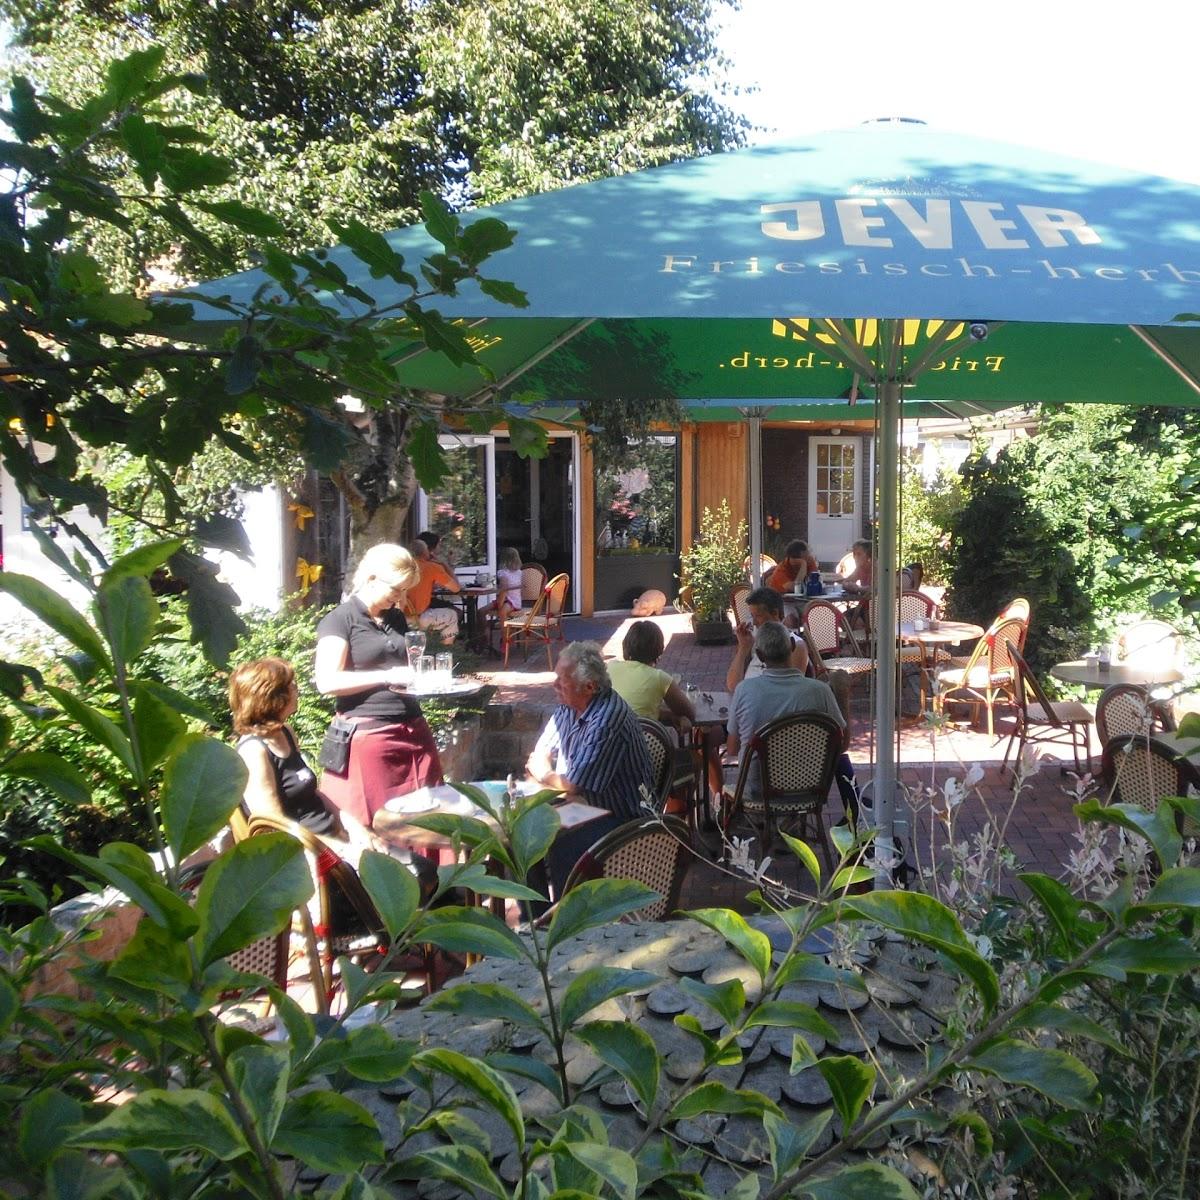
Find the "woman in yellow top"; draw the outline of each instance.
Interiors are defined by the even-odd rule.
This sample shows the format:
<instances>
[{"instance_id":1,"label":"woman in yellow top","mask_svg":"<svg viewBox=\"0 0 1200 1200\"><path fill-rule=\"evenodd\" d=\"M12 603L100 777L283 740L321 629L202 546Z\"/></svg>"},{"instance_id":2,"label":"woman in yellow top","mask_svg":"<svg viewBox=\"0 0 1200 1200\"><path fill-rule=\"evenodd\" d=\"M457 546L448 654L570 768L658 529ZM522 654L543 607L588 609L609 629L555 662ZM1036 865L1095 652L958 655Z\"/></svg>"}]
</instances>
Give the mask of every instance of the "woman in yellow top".
<instances>
[{"instance_id":1,"label":"woman in yellow top","mask_svg":"<svg viewBox=\"0 0 1200 1200\"><path fill-rule=\"evenodd\" d=\"M678 726L681 718L691 722L695 715L693 706L671 675L654 666L666 648L662 631L654 621L641 620L631 623L622 644L624 660L607 663L613 688L630 706L636 714Z\"/></svg>"}]
</instances>

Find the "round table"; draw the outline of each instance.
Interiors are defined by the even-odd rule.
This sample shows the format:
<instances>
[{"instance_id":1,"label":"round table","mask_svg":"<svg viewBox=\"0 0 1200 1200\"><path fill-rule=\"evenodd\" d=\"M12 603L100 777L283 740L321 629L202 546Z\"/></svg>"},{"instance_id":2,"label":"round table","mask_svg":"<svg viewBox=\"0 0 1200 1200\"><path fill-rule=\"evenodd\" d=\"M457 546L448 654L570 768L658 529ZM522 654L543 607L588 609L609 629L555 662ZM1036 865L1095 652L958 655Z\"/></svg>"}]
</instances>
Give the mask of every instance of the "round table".
<instances>
[{"instance_id":1,"label":"round table","mask_svg":"<svg viewBox=\"0 0 1200 1200\"><path fill-rule=\"evenodd\" d=\"M900 642L919 645L921 654L920 668L921 676L920 709L923 714L926 707L927 684L937 663L937 647L976 640L984 635L983 628L972 623L942 619L937 622L937 628L916 629L913 621L902 622L899 627Z\"/></svg>"},{"instance_id":2,"label":"round table","mask_svg":"<svg viewBox=\"0 0 1200 1200\"><path fill-rule=\"evenodd\" d=\"M1063 682L1078 684L1090 689L1100 690L1116 684L1128 684L1149 687L1179 683L1183 678L1182 673L1174 667L1152 664L1114 663L1103 669L1095 659L1079 659L1055 664L1048 672L1055 678Z\"/></svg>"}]
</instances>

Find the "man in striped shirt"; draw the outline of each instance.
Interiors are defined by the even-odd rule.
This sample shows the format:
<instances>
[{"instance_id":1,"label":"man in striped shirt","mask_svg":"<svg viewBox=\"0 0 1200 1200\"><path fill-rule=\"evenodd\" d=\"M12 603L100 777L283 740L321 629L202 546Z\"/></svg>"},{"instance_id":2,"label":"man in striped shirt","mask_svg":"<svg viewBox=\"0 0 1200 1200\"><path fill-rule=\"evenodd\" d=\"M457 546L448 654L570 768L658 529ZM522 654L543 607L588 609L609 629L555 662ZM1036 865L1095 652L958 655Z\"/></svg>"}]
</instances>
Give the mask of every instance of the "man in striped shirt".
<instances>
[{"instance_id":1,"label":"man in striped shirt","mask_svg":"<svg viewBox=\"0 0 1200 1200\"><path fill-rule=\"evenodd\" d=\"M545 786L562 790L566 797L607 809L611 815L560 833L548 855L549 878L557 896L578 856L617 825L643 816L642 800L654 798L652 767L638 720L629 705L613 691L599 645L591 642L572 642L561 650L555 672L555 693L559 702L527 762L528 776Z\"/></svg>"}]
</instances>

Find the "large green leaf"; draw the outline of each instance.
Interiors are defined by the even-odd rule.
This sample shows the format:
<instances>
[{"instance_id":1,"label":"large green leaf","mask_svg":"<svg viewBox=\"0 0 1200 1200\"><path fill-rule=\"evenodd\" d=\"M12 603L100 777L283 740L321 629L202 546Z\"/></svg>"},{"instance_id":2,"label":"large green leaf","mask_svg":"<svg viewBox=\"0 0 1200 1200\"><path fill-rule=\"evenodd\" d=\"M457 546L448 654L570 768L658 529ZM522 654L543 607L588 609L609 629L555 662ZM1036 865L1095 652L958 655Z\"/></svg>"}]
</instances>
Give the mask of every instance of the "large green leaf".
<instances>
[{"instance_id":1,"label":"large green leaf","mask_svg":"<svg viewBox=\"0 0 1200 1200\"><path fill-rule=\"evenodd\" d=\"M637 1191L638 1175L637 1164L627 1152L611 1145L594 1142L567 1140L563 1146L582 1166L600 1176L620 1200L634 1200Z\"/></svg>"},{"instance_id":2,"label":"large green leaf","mask_svg":"<svg viewBox=\"0 0 1200 1200\"><path fill-rule=\"evenodd\" d=\"M804 1003L785 1001L767 1001L754 1008L748 1016L746 1022L746 1028L758 1026L790 1027L809 1031L831 1041L837 1041L839 1036L837 1032L815 1007Z\"/></svg>"},{"instance_id":3,"label":"large green leaf","mask_svg":"<svg viewBox=\"0 0 1200 1200\"><path fill-rule=\"evenodd\" d=\"M247 775L245 764L232 748L202 734L192 734L179 739L167 760L161 796L163 822L168 844L179 860L184 858L224 827L243 796Z\"/></svg>"},{"instance_id":4,"label":"large green leaf","mask_svg":"<svg viewBox=\"0 0 1200 1200\"><path fill-rule=\"evenodd\" d=\"M876 922L937 950L952 962L971 979L979 993L986 1013L992 1012L1000 998L999 986L995 971L975 950L950 909L933 898L919 893L900 891L880 891L866 895L845 898L839 902L838 910L843 917L855 916Z\"/></svg>"},{"instance_id":5,"label":"large green leaf","mask_svg":"<svg viewBox=\"0 0 1200 1200\"><path fill-rule=\"evenodd\" d=\"M764 980L769 973L771 962L771 944L765 934L750 927L741 915L726 909L699 909L688 913L692 918L700 921L717 931L756 972Z\"/></svg>"},{"instance_id":6,"label":"large green leaf","mask_svg":"<svg viewBox=\"0 0 1200 1200\"><path fill-rule=\"evenodd\" d=\"M741 979L735 977L719 984L705 984L691 977L683 976L676 982L679 988L718 1014L728 1026L733 1026L745 1006L745 989Z\"/></svg>"},{"instance_id":7,"label":"large green leaf","mask_svg":"<svg viewBox=\"0 0 1200 1200\"><path fill-rule=\"evenodd\" d=\"M595 1021L574 1029L575 1036L588 1045L605 1064L612 1068L627 1081L641 1100L647 1113L651 1111L657 1094L660 1070L660 1061L658 1051L652 1039L643 1030L628 1022Z\"/></svg>"},{"instance_id":8,"label":"large green leaf","mask_svg":"<svg viewBox=\"0 0 1200 1200\"><path fill-rule=\"evenodd\" d=\"M55 700L67 715L103 746L113 753L132 775L135 771L132 748L125 734L110 717L80 699L72 691L47 684L45 689Z\"/></svg>"},{"instance_id":9,"label":"large green leaf","mask_svg":"<svg viewBox=\"0 0 1200 1200\"><path fill-rule=\"evenodd\" d=\"M288 1099L271 1145L272 1151L295 1158L317 1171L342 1173L355 1171L370 1163L381 1163L384 1159L384 1146L377 1124L368 1110L343 1095L318 1089Z\"/></svg>"},{"instance_id":10,"label":"large green leaf","mask_svg":"<svg viewBox=\"0 0 1200 1200\"><path fill-rule=\"evenodd\" d=\"M361 857L359 867L360 878L381 916L390 938L395 941L405 929L416 914L420 904L420 887L413 871L388 855L368 850Z\"/></svg>"},{"instance_id":11,"label":"large green leaf","mask_svg":"<svg viewBox=\"0 0 1200 1200\"><path fill-rule=\"evenodd\" d=\"M136 682L134 686L136 692L147 692L163 705L173 709L181 715L191 717L215 729L219 724L212 712L193 698L178 690L155 680L144 679Z\"/></svg>"},{"instance_id":12,"label":"large green leaf","mask_svg":"<svg viewBox=\"0 0 1200 1200\"><path fill-rule=\"evenodd\" d=\"M819 888L821 883L821 870L819 862L812 848L802 840L786 833L782 835L786 843L796 855L813 880L815 885Z\"/></svg>"},{"instance_id":13,"label":"large green leaf","mask_svg":"<svg viewBox=\"0 0 1200 1200\"><path fill-rule=\"evenodd\" d=\"M499 1200L508 1200L509 1192L479 1150L471 1146L459 1145L439 1146L421 1152L404 1161L401 1165L405 1175L415 1178L431 1177L446 1180L460 1188L464 1186L482 1194L494 1196Z\"/></svg>"},{"instance_id":14,"label":"large green leaf","mask_svg":"<svg viewBox=\"0 0 1200 1200\"><path fill-rule=\"evenodd\" d=\"M143 769L148 773L173 751L177 739L186 733L187 726L176 707L166 702L159 690L144 682L133 684L133 705L135 738Z\"/></svg>"},{"instance_id":15,"label":"large green leaf","mask_svg":"<svg viewBox=\"0 0 1200 1200\"><path fill-rule=\"evenodd\" d=\"M816 1200L919 1200L917 1193L905 1177L893 1168L880 1163L870 1162L844 1167L835 1174L816 1181L807 1181L799 1188L798 1195Z\"/></svg>"},{"instance_id":16,"label":"large green leaf","mask_svg":"<svg viewBox=\"0 0 1200 1200\"><path fill-rule=\"evenodd\" d=\"M1005 1039L995 1043L965 1063L966 1068L984 1071L1013 1084L1033 1088L1055 1103L1070 1109L1087 1110L1094 1107L1098 1081L1093 1073L1076 1058L1060 1050L1038 1047L1013 1040Z\"/></svg>"},{"instance_id":17,"label":"large green leaf","mask_svg":"<svg viewBox=\"0 0 1200 1200\"><path fill-rule=\"evenodd\" d=\"M224 1162L248 1152L248 1146L225 1106L217 1097L206 1091L188 1088L173 1090L149 1089L114 1107L103 1120L73 1135L69 1140L70 1145L122 1152L150 1147L161 1151L198 1150Z\"/></svg>"},{"instance_id":18,"label":"large green leaf","mask_svg":"<svg viewBox=\"0 0 1200 1200\"><path fill-rule=\"evenodd\" d=\"M776 1182L795 1169L821 1136L832 1118L832 1110L826 1109L796 1124L774 1112L764 1112L763 1123L770 1143L773 1178Z\"/></svg>"},{"instance_id":19,"label":"large green leaf","mask_svg":"<svg viewBox=\"0 0 1200 1200\"><path fill-rule=\"evenodd\" d=\"M46 751L31 751L17 754L6 760L0 768L1 774L28 779L52 791L68 804L83 805L90 801L91 793L87 781L77 768L56 754Z\"/></svg>"},{"instance_id":20,"label":"large green leaf","mask_svg":"<svg viewBox=\"0 0 1200 1200\"><path fill-rule=\"evenodd\" d=\"M17 1132L17 1146L26 1164L33 1167L41 1167L59 1151L66 1139L83 1121L83 1108L79 1101L54 1086L34 1094L24 1107Z\"/></svg>"},{"instance_id":21,"label":"large green leaf","mask_svg":"<svg viewBox=\"0 0 1200 1200\"><path fill-rule=\"evenodd\" d=\"M414 1044L402 1040L381 1025L371 1024L351 1031L344 1037L327 1037L315 1049L305 1063L306 1074L327 1074L335 1070L344 1070L357 1078L371 1082L382 1083L396 1079L409 1067L414 1053Z\"/></svg>"},{"instance_id":22,"label":"large green leaf","mask_svg":"<svg viewBox=\"0 0 1200 1200\"><path fill-rule=\"evenodd\" d=\"M1057 928L1065 946L1072 947L1076 944L1078 936L1079 915L1081 907L1080 902L1059 882L1042 873L1022 873L1017 876L1028 887Z\"/></svg>"},{"instance_id":23,"label":"large green leaf","mask_svg":"<svg viewBox=\"0 0 1200 1200\"><path fill-rule=\"evenodd\" d=\"M1098 822L1121 827L1139 835L1150 843L1164 868L1174 866L1178 859L1182 845L1173 810L1168 805L1160 805L1151 813L1136 805L1124 803L1103 804L1094 798L1073 807L1080 820Z\"/></svg>"},{"instance_id":24,"label":"large green leaf","mask_svg":"<svg viewBox=\"0 0 1200 1200\"><path fill-rule=\"evenodd\" d=\"M580 932L608 924L627 914L645 906L659 898L658 894L641 884L625 880L602 879L586 881L565 894L556 906L547 937L547 952Z\"/></svg>"},{"instance_id":25,"label":"large green leaf","mask_svg":"<svg viewBox=\"0 0 1200 1200\"><path fill-rule=\"evenodd\" d=\"M766 1112L780 1113L778 1107L762 1093L749 1089L734 1089L718 1081L711 1080L697 1085L678 1100L671 1110L668 1119L673 1121L691 1118L710 1113L753 1115L760 1116Z\"/></svg>"},{"instance_id":26,"label":"large green leaf","mask_svg":"<svg viewBox=\"0 0 1200 1200\"><path fill-rule=\"evenodd\" d=\"M644 971L613 967L597 966L586 969L572 978L559 1001L560 1028L570 1030L578 1020L607 1000L633 991L652 987L659 982L659 977Z\"/></svg>"},{"instance_id":27,"label":"large green leaf","mask_svg":"<svg viewBox=\"0 0 1200 1200\"><path fill-rule=\"evenodd\" d=\"M529 958L529 949L521 939L501 921L491 914L480 909L457 906L448 906L424 913L414 929L413 938L419 942L428 942L456 953L471 953L514 960Z\"/></svg>"},{"instance_id":28,"label":"large green leaf","mask_svg":"<svg viewBox=\"0 0 1200 1200\"><path fill-rule=\"evenodd\" d=\"M1089 962L1088 968L1119 978L1126 972L1145 974L1174 974L1190 971L1200 965L1200 952L1193 948L1185 938L1168 933L1139 937L1125 937L1116 940Z\"/></svg>"},{"instance_id":29,"label":"large green leaf","mask_svg":"<svg viewBox=\"0 0 1200 1200\"><path fill-rule=\"evenodd\" d=\"M1131 918L1156 911L1193 910L1200 908L1200 868L1170 868L1163 871L1149 892L1130 912Z\"/></svg>"},{"instance_id":30,"label":"large green leaf","mask_svg":"<svg viewBox=\"0 0 1200 1200\"><path fill-rule=\"evenodd\" d=\"M98 662L107 664L109 660L107 649L99 635L83 616L55 591L37 579L5 570L0 575L0 591L8 592L48 626Z\"/></svg>"},{"instance_id":31,"label":"large green leaf","mask_svg":"<svg viewBox=\"0 0 1200 1200\"><path fill-rule=\"evenodd\" d=\"M481 1020L499 1019L522 1027L537 1029L549 1036L549 1030L535 1010L508 988L498 984L469 982L444 989L429 1001L425 1007L435 1010L447 1011Z\"/></svg>"},{"instance_id":32,"label":"large green leaf","mask_svg":"<svg viewBox=\"0 0 1200 1200\"><path fill-rule=\"evenodd\" d=\"M0 1034L4 1033L12 1023L20 1007L20 1000L16 990L8 980L4 974L0 974Z\"/></svg>"},{"instance_id":33,"label":"large green leaf","mask_svg":"<svg viewBox=\"0 0 1200 1200\"><path fill-rule=\"evenodd\" d=\"M126 553L116 560L101 576L101 587L113 584L126 577L148 578L156 570L164 565L173 554L183 546L183 540L176 537L152 542L138 547Z\"/></svg>"},{"instance_id":34,"label":"large green leaf","mask_svg":"<svg viewBox=\"0 0 1200 1200\"><path fill-rule=\"evenodd\" d=\"M544 858L560 829L561 822L558 814L550 804L542 803L527 808L521 812L513 823L510 839L518 877L523 879L528 876L530 868Z\"/></svg>"},{"instance_id":35,"label":"large green leaf","mask_svg":"<svg viewBox=\"0 0 1200 1200\"><path fill-rule=\"evenodd\" d=\"M270 833L240 842L215 860L206 873L197 897L196 909L199 920L197 939L200 965L206 965L254 942L257 938L280 931L290 919L293 911L307 902L313 892L313 882L299 842L284 833Z\"/></svg>"},{"instance_id":36,"label":"large green leaf","mask_svg":"<svg viewBox=\"0 0 1200 1200\"><path fill-rule=\"evenodd\" d=\"M228 1063L233 1080L265 1143L270 1144L275 1134L287 1100L290 1070L290 1058L287 1049L281 1046L260 1043L240 1047L229 1056Z\"/></svg>"},{"instance_id":37,"label":"large green leaf","mask_svg":"<svg viewBox=\"0 0 1200 1200\"><path fill-rule=\"evenodd\" d=\"M496 1112L512 1130L519 1149L523 1151L525 1144L525 1127L519 1101L511 1086L503 1076L484 1063L447 1048L433 1048L417 1054L414 1064L442 1073L473 1093L489 1108Z\"/></svg>"},{"instance_id":38,"label":"large green leaf","mask_svg":"<svg viewBox=\"0 0 1200 1200\"><path fill-rule=\"evenodd\" d=\"M1116 1052L1128 1055L1128 1051L1111 1031L1103 1026L1078 1012L1045 1003L1036 1003L1026 1008L1011 1025L1010 1029L1052 1030L1086 1038L1108 1046Z\"/></svg>"},{"instance_id":39,"label":"large green leaf","mask_svg":"<svg viewBox=\"0 0 1200 1200\"><path fill-rule=\"evenodd\" d=\"M830 1086L834 1104L843 1123L843 1130L848 1133L854 1126L863 1105L873 1089L876 1076L874 1067L850 1055L824 1057L818 1061L817 1068Z\"/></svg>"}]
</instances>

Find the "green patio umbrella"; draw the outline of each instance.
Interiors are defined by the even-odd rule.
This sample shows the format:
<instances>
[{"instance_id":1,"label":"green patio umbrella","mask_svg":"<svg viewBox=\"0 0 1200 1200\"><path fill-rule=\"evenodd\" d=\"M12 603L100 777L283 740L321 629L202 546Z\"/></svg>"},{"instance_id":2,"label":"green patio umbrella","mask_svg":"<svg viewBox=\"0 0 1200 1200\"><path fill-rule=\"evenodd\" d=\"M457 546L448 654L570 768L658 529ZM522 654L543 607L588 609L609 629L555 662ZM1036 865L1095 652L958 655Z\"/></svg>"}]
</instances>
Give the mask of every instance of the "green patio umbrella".
<instances>
[{"instance_id":1,"label":"green patio umbrella","mask_svg":"<svg viewBox=\"0 0 1200 1200\"><path fill-rule=\"evenodd\" d=\"M516 313L469 286L438 308L465 323L496 380L488 389L556 405L615 396L672 396L706 410L751 413L752 449L762 416L815 411L837 418L875 414L880 422L878 611L889 612L895 602L899 415L964 415L1025 403L1091 401L1195 406L1200 403L1200 332L1185 316L1200 309L1200 189L1174 181L904 123L887 122L687 161L514 201L486 210L518 230L517 243L488 262L491 276L511 280L529 295L529 307ZM895 647L881 639L877 691L876 814L887 842L895 782ZM397 347L404 382L463 399L481 392L480 377L431 353ZM351 280L385 303L385 286L344 246L330 254ZM270 280L248 271L202 289L247 301ZM413 261L437 248L422 228L388 233L389 244ZM759 527L752 488L752 531Z\"/></svg>"}]
</instances>

